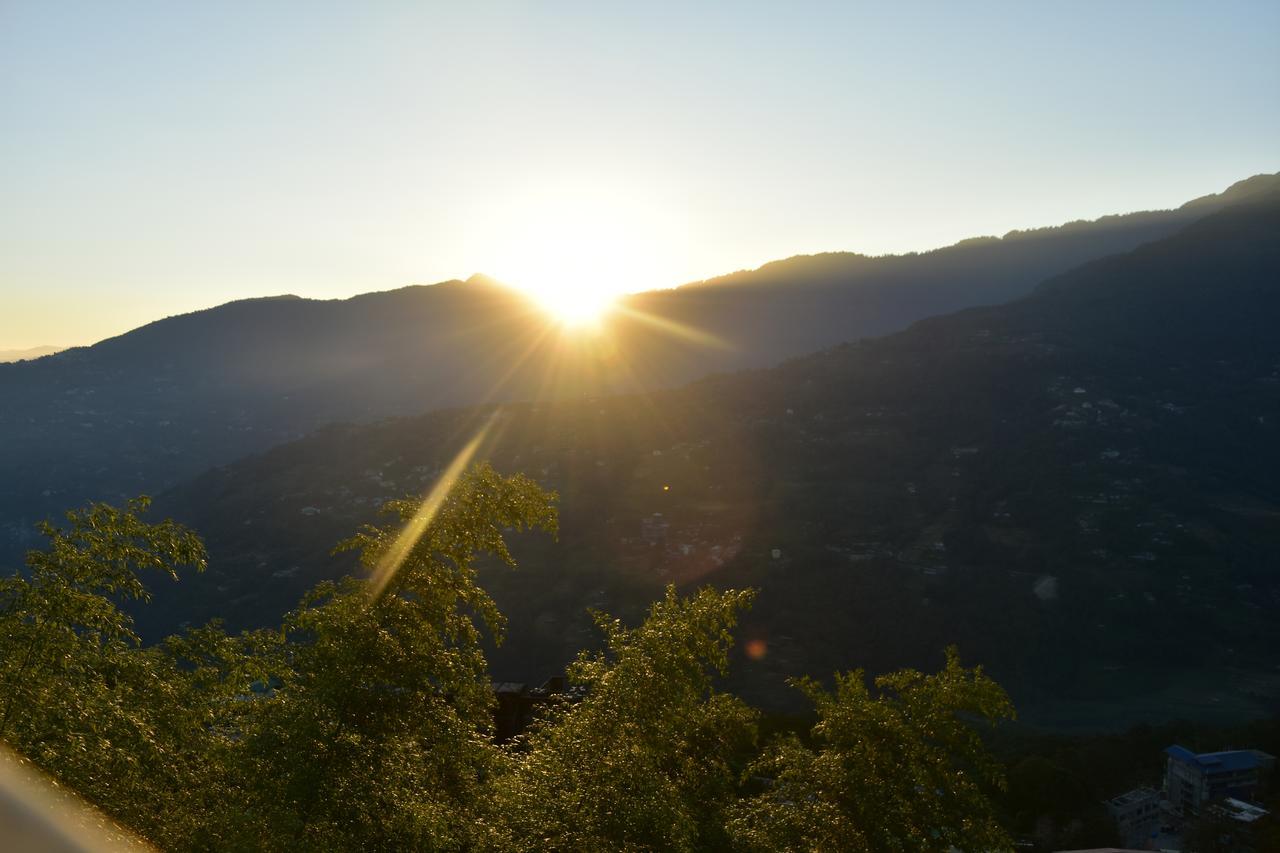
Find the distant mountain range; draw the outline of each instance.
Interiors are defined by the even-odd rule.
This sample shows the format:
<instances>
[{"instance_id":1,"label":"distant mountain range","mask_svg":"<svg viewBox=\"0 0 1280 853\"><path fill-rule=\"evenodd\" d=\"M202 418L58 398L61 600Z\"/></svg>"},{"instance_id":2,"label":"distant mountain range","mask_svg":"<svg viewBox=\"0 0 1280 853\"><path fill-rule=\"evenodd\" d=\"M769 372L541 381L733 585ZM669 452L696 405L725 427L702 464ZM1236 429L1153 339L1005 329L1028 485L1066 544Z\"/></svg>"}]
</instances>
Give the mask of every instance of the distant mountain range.
<instances>
[{"instance_id":1,"label":"distant mountain range","mask_svg":"<svg viewBox=\"0 0 1280 853\"><path fill-rule=\"evenodd\" d=\"M520 539L518 572L487 568L483 579L511 619L508 642L493 655L497 677L536 681L592 640L588 606L636 619L665 583L757 586L762 595L739 632L757 653L735 663L735 688L765 708L787 707L786 674L936 665L941 648L953 642L1010 688L1030 722L1062 727L1106 727L1165 718L1231 719L1271 713L1280 707L1280 572L1280 190L1274 189L1200 218L1178 233L1052 277L1024 299L928 319L890 337L847 343L773 367L706 379L678 390L455 410L361 426L334 427L191 480L162 497L158 506L206 535L213 563L206 575L159 587L140 624L151 635L219 615L235 625L268 624L315 582L354 568L328 551L387 499L425 490L460 446L498 412L484 453L501 471L523 471L562 494L562 540ZM717 288L804 288L779 276L786 265L691 290L718 298ZM920 259L815 259L788 262L795 271L922 263ZM1059 246L1047 233L934 253L954 259L969 251L1024 251L1022 238Z\"/></svg>"},{"instance_id":2,"label":"distant mountain range","mask_svg":"<svg viewBox=\"0 0 1280 853\"><path fill-rule=\"evenodd\" d=\"M66 347L50 346L38 346L33 348L0 350L0 363L5 363L36 359L62 351Z\"/></svg>"},{"instance_id":3,"label":"distant mountain range","mask_svg":"<svg viewBox=\"0 0 1280 853\"><path fill-rule=\"evenodd\" d=\"M1280 177L1260 175L1171 211L1139 213L973 240L928 253L885 257L838 254L798 257L705 282L629 297L601 339L566 339L532 303L482 276L334 301L280 297L244 301L156 322L110 340L29 362L0 365L0 532L0 565L14 562L31 539L32 522L89 499L113 499L162 489L198 472L300 436L331 422L360 422L488 401L564 399L671 387L711 373L764 366L844 341L892 332L924 317L973 305L996 304L1028 293L1037 282L1081 263L1159 239L1218 209L1275 187Z\"/></svg>"}]
</instances>

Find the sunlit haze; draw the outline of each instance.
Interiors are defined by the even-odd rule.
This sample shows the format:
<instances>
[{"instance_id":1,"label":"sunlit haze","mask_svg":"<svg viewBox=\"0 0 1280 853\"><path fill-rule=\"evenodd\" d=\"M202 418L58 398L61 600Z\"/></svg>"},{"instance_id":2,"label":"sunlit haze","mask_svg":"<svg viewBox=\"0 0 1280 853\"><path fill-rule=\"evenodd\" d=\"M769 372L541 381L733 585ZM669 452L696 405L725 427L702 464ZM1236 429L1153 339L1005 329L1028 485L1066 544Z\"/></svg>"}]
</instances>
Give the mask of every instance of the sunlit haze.
<instances>
[{"instance_id":1,"label":"sunlit haze","mask_svg":"<svg viewBox=\"0 0 1280 853\"><path fill-rule=\"evenodd\" d=\"M0 349L89 343L161 317L246 297L285 293L325 299L486 273L532 294L565 321L589 320L617 292L668 287L801 253L835 250L887 253L932 248L967 237L1133 210L1170 207L1280 164L1279 4L1269 3L1180 4L774 4L177 4L8 2L0 6Z\"/></svg>"},{"instance_id":2,"label":"sunlit haze","mask_svg":"<svg viewBox=\"0 0 1280 853\"><path fill-rule=\"evenodd\" d=\"M531 296L556 319L572 326L589 325L598 319L620 294L676 284L681 270L688 269L692 247L688 246L688 223L682 223L678 206L666 207L643 188L602 178L593 181L569 176L519 189L502 202L493 204L493 225L481 233L488 246L476 246L476 254L489 258L487 273Z\"/></svg>"}]
</instances>

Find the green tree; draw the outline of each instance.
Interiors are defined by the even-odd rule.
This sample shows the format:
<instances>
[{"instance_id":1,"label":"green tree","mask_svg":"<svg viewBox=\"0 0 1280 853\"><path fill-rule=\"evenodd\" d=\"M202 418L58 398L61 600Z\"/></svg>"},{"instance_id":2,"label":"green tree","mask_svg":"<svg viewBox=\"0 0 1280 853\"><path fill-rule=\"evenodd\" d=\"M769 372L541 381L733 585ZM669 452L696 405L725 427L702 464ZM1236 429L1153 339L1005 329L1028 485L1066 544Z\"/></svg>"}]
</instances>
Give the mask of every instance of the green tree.
<instances>
[{"instance_id":1,"label":"green tree","mask_svg":"<svg viewBox=\"0 0 1280 853\"><path fill-rule=\"evenodd\" d=\"M394 502L395 523L364 528L342 548L357 550L370 576L317 586L278 628L227 635L217 622L143 648L120 602L148 598L142 575L205 565L204 549L194 534L174 522L144 523L145 497L120 510L100 503L68 514L66 527L41 526L50 546L27 556L28 571L0 582L0 734L30 761L160 847L173 850L644 849L986 850L1009 846L985 796L1002 778L969 722L1012 715L1008 698L982 671L962 669L953 650L937 675L903 672L877 679L872 692L858 672L838 677L834 694L805 679L798 683L818 707L811 748L792 735L758 755L756 712L712 683L726 669L737 617L754 593L705 589L682 599L671 587L637 628L596 613L605 651L580 655L569 675L584 691L554 705L530 735L499 748L492 739L493 700L481 638L502 639L504 619L477 581L477 559L486 554L514 566L504 535L530 526L556 532L556 497L522 476L503 477L481 464L427 500Z\"/></svg>"},{"instance_id":2,"label":"green tree","mask_svg":"<svg viewBox=\"0 0 1280 853\"><path fill-rule=\"evenodd\" d=\"M954 648L948 650L945 668L934 676L908 670L875 679L876 693L869 689L861 670L837 676L833 693L808 678L796 682L816 706L818 721L812 730L813 749L791 735L771 747L748 771L766 781L763 791L736 804L728 829L740 847L749 850L898 851L996 850L1012 848L1010 839L998 823L985 789L1003 786L1001 766L988 754L970 720L994 721L1014 715L1005 692L979 669L963 669Z\"/></svg>"},{"instance_id":3,"label":"green tree","mask_svg":"<svg viewBox=\"0 0 1280 853\"><path fill-rule=\"evenodd\" d=\"M472 846L479 800L497 754L491 740L493 696L481 643L481 626L500 642L504 623L492 599L476 584L476 557L487 553L515 566L503 538L503 529L536 527L556 532L555 496L522 476L502 477L483 464L459 478L438 506L410 500L391 504L399 523L365 528L341 548L357 549L372 578L321 584L287 618L273 645L264 651L271 687L249 703L248 715L238 719L234 761L242 796L227 803L220 832L228 845L274 849L457 849Z\"/></svg>"},{"instance_id":4,"label":"green tree","mask_svg":"<svg viewBox=\"0 0 1280 853\"><path fill-rule=\"evenodd\" d=\"M146 570L176 578L180 567L204 568L204 547L193 533L170 520L151 525L141 519L150 501L141 496L122 509L99 503L66 514L66 527L43 522L38 528L48 541L46 548L26 555L27 572L0 579L0 736L29 760L118 819L162 841L171 838L172 816L189 812L181 801L201 780L203 763L198 744L203 738L203 719L193 707L187 679L161 650L142 648L131 618L119 608L120 602L150 598L140 574Z\"/></svg>"},{"instance_id":5,"label":"green tree","mask_svg":"<svg viewBox=\"0 0 1280 853\"><path fill-rule=\"evenodd\" d=\"M737 698L712 690L712 674L725 671L737 612L748 605L754 593L704 589L683 600L669 587L663 600L653 605L644 623L633 630L599 613L595 620L606 636L606 652L582 655L570 669L570 680L586 688L580 702L564 702L521 743L508 752L508 770L495 784L492 846L498 849L617 850L692 850L725 847L724 815L736 795L737 759L753 752L757 715Z\"/></svg>"}]
</instances>

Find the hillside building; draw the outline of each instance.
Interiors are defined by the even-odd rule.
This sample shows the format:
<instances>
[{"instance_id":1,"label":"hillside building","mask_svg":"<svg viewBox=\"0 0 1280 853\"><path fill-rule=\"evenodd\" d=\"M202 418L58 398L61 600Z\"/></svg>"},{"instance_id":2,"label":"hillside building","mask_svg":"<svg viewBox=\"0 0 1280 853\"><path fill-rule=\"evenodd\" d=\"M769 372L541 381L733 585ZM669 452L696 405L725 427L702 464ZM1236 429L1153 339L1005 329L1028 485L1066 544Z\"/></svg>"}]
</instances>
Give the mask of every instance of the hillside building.
<instances>
[{"instance_id":1,"label":"hillside building","mask_svg":"<svg viewBox=\"0 0 1280 853\"><path fill-rule=\"evenodd\" d=\"M663 514L659 512L653 514L649 517L642 519L641 526L641 538L648 544L652 546L664 543L667 537L669 529L669 524Z\"/></svg>"},{"instance_id":2,"label":"hillside building","mask_svg":"<svg viewBox=\"0 0 1280 853\"><path fill-rule=\"evenodd\" d=\"M1128 846L1140 848L1159 831L1161 820L1161 793L1153 788L1141 787L1106 801L1106 808L1115 821L1120 835Z\"/></svg>"},{"instance_id":3,"label":"hillside building","mask_svg":"<svg viewBox=\"0 0 1280 853\"><path fill-rule=\"evenodd\" d=\"M1163 794L1174 810L1181 815L1195 815L1211 803L1231 798L1246 801L1253 799L1264 774L1274 767L1275 757L1257 750L1236 750L1197 754L1179 745L1172 745L1165 750L1167 760Z\"/></svg>"}]
</instances>

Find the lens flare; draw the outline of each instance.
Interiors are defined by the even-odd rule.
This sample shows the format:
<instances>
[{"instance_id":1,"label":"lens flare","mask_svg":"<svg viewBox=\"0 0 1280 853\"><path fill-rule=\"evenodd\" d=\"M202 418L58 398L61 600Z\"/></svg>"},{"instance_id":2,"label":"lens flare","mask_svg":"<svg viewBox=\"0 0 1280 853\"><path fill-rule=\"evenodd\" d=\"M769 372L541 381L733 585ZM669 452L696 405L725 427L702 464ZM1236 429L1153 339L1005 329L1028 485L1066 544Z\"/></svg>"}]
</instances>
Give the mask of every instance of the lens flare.
<instances>
[{"instance_id":1,"label":"lens flare","mask_svg":"<svg viewBox=\"0 0 1280 853\"><path fill-rule=\"evenodd\" d=\"M610 311L649 326L669 336L685 340L711 349L732 350L733 346L722 338L687 324L629 307L619 302L612 306Z\"/></svg>"},{"instance_id":2,"label":"lens flare","mask_svg":"<svg viewBox=\"0 0 1280 853\"><path fill-rule=\"evenodd\" d=\"M375 599L382 594L439 511L455 484L470 462L495 423L497 416L496 411L453 459L432 488L413 517L404 527L387 551L380 559L370 579L370 595Z\"/></svg>"}]
</instances>

